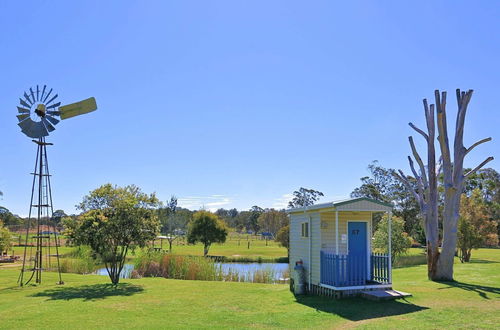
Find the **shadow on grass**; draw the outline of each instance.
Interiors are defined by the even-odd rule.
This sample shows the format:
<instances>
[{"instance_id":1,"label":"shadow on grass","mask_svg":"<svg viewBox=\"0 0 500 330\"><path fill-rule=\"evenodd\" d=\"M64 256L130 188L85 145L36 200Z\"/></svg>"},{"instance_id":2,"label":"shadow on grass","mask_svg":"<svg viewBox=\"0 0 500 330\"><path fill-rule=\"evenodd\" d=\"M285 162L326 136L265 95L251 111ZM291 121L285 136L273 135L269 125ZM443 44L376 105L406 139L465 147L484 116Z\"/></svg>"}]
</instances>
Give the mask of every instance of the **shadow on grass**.
<instances>
[{"instance_id":1,"label":"shadow on grass","mask_svg":"<svg viewBox=\"0 0 500 330\"><path fill-rule=\"evenodd\" d=\"M478 259L471 259L469 263L480 263L485 264L496 263L500 263L497 261L490 260Z\"/></svg>"},{"instance_id":2,"label":"shadow on grass","mask_svg":"<svg viewBox=\"0 0 500 330\"><path fill-rule=\"evenodd\" d=\"M360 298L352 298L337 300L331 298L315 296L296 296L296 301L299 303L310 307L317 310L315 311L335 314L352 321L358 321L411 313L417 312L428 309L427 307L423 307L406 302L395 301L371 301Z\"/></svg>"},{"instance_id":3,"label":"shadow on grass","mask_svg":"<svg viewBox=\"0 0 500 330\"><path fill-rule=\"evenodd\" d=\"M109 284L103 284L87 285L75 287L59 287L55 289L50 289L31 295L33 297L48 297L48 300L63 300L82 299L85 301L95 300L113 296L131 296L138 293L141 293L144 289L140 286L134 285L127 283L121 283L116 286Z\"/></svg>"},{"instance_id":4,"label":"shadow on grass","mask_svg":"<svg viewBox=\"0 0 500 330\"><path fill-rule=\"evenodd\" d=\"M478 295L485 299L490 299L487 294L487 293L491 293L500 295L500 287L492 287L480 285L471 284L455 281L451 281L447 282L438 282L449 286L438 289L442 289L457 288L469 291L478 293Z\"/></svg>"}]
</instances>

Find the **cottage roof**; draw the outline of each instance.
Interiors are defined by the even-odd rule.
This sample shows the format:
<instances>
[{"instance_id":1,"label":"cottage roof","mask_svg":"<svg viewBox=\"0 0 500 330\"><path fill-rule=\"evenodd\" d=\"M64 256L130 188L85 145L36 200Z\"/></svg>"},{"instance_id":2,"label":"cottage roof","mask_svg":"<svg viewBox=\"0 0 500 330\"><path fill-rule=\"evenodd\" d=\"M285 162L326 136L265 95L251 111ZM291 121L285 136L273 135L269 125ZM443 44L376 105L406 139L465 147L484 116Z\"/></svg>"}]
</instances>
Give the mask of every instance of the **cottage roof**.
<instances>
[{"instance_id":1,"label":"cottage roof","mask_svg":"<svg viewBox=\"0 0 500 330\"><path fill-rule=\"evenodd\" d=\"M391 203L386 203L373 199L362 197L358 198L354 198L341 200L325 203L317 204L305 207L296 208L288 209L286 213L291 213L306 212L317 211L325 209L329 209L341 211L374 211L387 212L391 211L393 207Z\"/></svg>"}]
</instances>

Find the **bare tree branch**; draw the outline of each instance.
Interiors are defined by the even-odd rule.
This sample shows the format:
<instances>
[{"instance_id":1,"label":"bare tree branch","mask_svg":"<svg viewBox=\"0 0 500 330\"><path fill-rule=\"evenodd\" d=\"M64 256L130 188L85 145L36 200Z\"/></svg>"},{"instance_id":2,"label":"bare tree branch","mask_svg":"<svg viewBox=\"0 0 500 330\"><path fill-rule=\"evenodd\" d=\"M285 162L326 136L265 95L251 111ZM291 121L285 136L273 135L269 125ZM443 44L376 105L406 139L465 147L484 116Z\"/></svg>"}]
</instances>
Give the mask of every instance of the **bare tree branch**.
<instances>
[{"instance_id":1,"label":"bare tree branch","mask_svg":"<svg viewBox=\"0 0 500 330\"><path fill-rule=\"evenodd\" d=\"M466 150L465 155L466 155L471 151L477 146L483 143L485 143L490 141L493 139L490 137L483 139L475 143Z\"/></svg>"},{"instance_id":2,"label":"bare tree branch","mask_svg":"<svg viewBox=\"0 0 500 330\"><path fill-rule=\"evenodd\" d=\"M445 185L452 185L452 165L449 144L447 129L446 108L442 106L439 90L435 90L435 94L437 115L437 123L439 135L438 138L442 155L443 165L442 164L443 169ZM446 93L442 96L446 97Z\"/></svg>"},{"instance_id":3,"label":"bare tree branch","mask_svg":"<svg viewBox=\"0 0 500 330\"><path fill-rule=\"evenodd\" d=\"M464 176L465 179L476 172L489 162L493 160L495 158L490 156L491 157L489 157L476 167L470 171L466 174Z\"/></svg>"},{"instance_id":4,"label":"bare tree branch","mask_svg":"<svg viewBox=\"0 0 500 330\"><path fill-rule=\"evenodd\" d=\"M471 89L466 92L460 92L460 89L457 89L457 97L459 93L460 94L461 94L460 98L460 102L458 104L458 110L456 124L456 133L459 133L459 128L462 128L463 133L463 129L467 110L469 102L470 102L473 92Z\"/></svg>"},{"instance_id":5,"label":"bare tree branch","mask_svg":"<svg viewBox=\"0 0 500 330\"><path fill-rule=\"evenodd\" d=\"M456 121L456 127L454 145L454 149L453 176L453 181L456 186L459 181L460 182L463 175L463 166L464 158L467 152L467 150L463 144L464 126L467 109L473 92L471 89L466 92L461 93L461 102L459 105Z\"/></svg>"},{"instance_id":6,"label":"bare tree branch","mask_svg":"<svg viewBox=\"0 0 500 330\"><path fill-rule=\"evenodd\" d=\"M427 141L429 140L429 136L422 130L414 125L414 124L410 122L409 125L411 127L417 132L423 136L426 140Z\"/></svg>"},{"instance_id":7,"label":"bare tree branch","mask_svg":"<svg viewBox=\"0 0 500 330\"><path fill-rule=\"evenodd\" d=\"M420 208L420 212L423 213L424 211L424 196L417 193L404 173L400 170L398 170L399 174L395 171L392 172L395 177L403 183L406 187L413 195L419 204Z\"/></svg>"},{"instance_id":8,"label":"bare tree branch","mask_svg":"<svg viewBox=\"0 0 500 330\"><path fill-rule=\"evenodd\" d=\"M429 108L427 105L427 100L424 100L424 106L426 109L425 117L429 136L428 144L430 141L434 142L435 131L434 110L434 104L431 104Z\"/></svg>"},{"instance_id":9,"label":"bare tree branch","mask_svg":"<svg viewBox=\"0 0 500 330\"><path fill-rule=\"evenodd\" d=\"M424 187L421 176L417 173L414 167L414 163L411 157L409 156L408 155L408 159L411 170L414 175L414 176L417 181L418 187L421 192L423 192L425 188Z\"/></svg>"},{"instance_id":10,"label":"bare tree branch","mask_svg":"<svg viewBox=\"0 0 500 330\"><path fill-rule=\"evenodd\" d=\"M421 171L421 175L420 175L422 179L424 188L425 190L428 186L428 182L424 164L420 156L417 151L412 137L410 136L408 139L415 159L419 165L420 171Z\"/></svg>"}]
</instances>

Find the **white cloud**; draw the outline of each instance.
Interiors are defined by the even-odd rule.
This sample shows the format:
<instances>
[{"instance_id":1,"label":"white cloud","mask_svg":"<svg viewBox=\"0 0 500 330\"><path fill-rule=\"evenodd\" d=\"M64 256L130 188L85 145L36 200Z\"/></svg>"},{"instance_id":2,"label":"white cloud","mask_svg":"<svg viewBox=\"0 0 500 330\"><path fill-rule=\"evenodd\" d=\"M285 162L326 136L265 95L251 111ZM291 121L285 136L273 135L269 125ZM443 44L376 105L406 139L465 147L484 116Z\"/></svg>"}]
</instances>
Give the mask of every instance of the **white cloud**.
<instances>
[{"instance_id":1,"label":"white cloud","mask_svg":"<svg viewBox=\"0 0 500 330\"><path fill-rule=\"evenodd\" d=\"M206 209L211 211L215 211L220 208L229 204L231 204L232 200L229 196L221 195L214 194L209 196L190 196L178 198L178 205L181 207L191 209L191 210Z\"/></svg>"},{"instance_id":2,"label":"white cloud","mask_svg":"<svg viewBox=\"0 0 500 330\"><path fill-rule=\"evenodd\" d=\"M275 199L273 205L272 203L272 208L278 209L282 209L287 208L288 204L288 202L292 200L293 198L293 194L291 193L290 193L282 195L280 198Z\"/></svg>"}]
</instances>

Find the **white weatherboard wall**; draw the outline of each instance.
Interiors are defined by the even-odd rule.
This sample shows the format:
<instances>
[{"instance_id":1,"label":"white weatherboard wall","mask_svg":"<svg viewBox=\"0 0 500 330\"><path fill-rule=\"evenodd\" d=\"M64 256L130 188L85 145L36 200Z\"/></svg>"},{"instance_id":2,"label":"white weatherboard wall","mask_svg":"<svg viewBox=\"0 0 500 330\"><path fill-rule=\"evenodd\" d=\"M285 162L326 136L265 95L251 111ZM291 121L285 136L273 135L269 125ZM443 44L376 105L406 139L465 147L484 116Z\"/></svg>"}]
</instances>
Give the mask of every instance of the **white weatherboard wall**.
<instances>
[{"instance_id":1,"label":"white weatherboard wall","mask_svg":"<svg viewBox=\"0 0 500 330\"><path fill-rule=\"evenodd\" d=\"M303 261L303 265L306 270L306 278L309 282L309 272L310 266L319 270L320 256L319 252L320 248L320 231L319 227L320 217L319 213L310 213L306 214L302 213L296 213L290 215L290 264L290 269L292 272L296 261L301 260ZM301 224L305 222L309 223L310 221L309 234L310 237L301 237L302 229ZM311 238L311 251L309 249L310 240ZM316 271L313 269L312 274Z\"/></svg>"},{"instance_id":2,"label":"white weatherboard wall","mask_svg":"<svg viewBox=\"0 0 500 330\"><path fill-rule=\"evenodd\" d=\"M307 271L309 264L309 239L301 237L301 224L305 222L309 222L309 215L302 213L295 214L290 214L290 260L289 258L290 265L290 269L292 272L296 261L302 260Z\"/></svg>"},{"instance_id":3,"label":"white weatherboard wall","mask_svg":"<svg viewBox=\"0 0 500 330\"><path fill-rule=\"evenodd\" d=\"M311 272L312 270L311 279L311 284L319 284L320 280L320 259L321 241L320 222L321 218L320 213L313 213L312 216L312 226L311 231L312 235L311 240L312 238L312 263Z\"/></svg>"}]
</instances>

